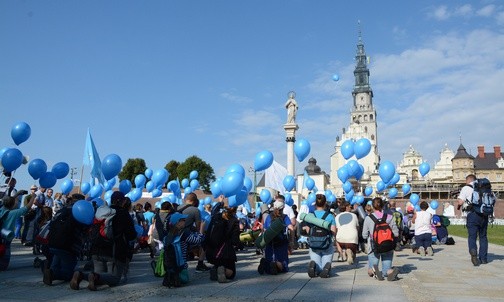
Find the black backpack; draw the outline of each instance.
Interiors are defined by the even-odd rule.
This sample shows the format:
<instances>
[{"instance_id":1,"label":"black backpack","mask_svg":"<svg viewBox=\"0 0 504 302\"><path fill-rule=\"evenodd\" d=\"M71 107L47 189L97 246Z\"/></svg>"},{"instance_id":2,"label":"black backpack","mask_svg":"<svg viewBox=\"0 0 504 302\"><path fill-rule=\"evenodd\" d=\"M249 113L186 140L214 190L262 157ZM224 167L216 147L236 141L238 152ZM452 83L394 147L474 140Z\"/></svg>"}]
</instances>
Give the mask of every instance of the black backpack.
<instances>
[{"instance_id":1,"label":"black backpack","mask_svg":"<svg viewBox=\"0 0 504 302\"><path fill-rule=\"evenodd\" d=\"M486 178L476 179L476 182L474 182L472 200L472 210L479 214L487 216L492 216L494 211L494 206L496 201L496 197L492 190L490 181Z\"/></svg>"},{"instance_id":2,"label":"black backpack","mask_svg":"<svg viewBox=\"0 0 504 302\"><path fill-rule=\"evenodd\" d=\"M310 248L313 250L324 250L330 247L332 240L332 233L330 230L311 224L310 223L310 228L308 240ZM323 221L331 213L327 210L321 218Z\"/></svg>"},{"instance_id":3,"label":"black backpack","mask_svg":"<svg viewBox=\"0 0 504 302\"><path fill-rule=\"evenodd\" d=\"M82 242L80 242L80 237L78 234L82 232L82 228L80 223L76 221L72 214L72 207L63 207L53 219L50 223L50 231L48 237L49 248L55 248L65 250L71 252L75 254L79 254L82 248Z\"/></svg>"},{"instance_id":4,"label":"black backpack","mask_svg":"<svg viewBox=\"0 0 504 302\"><path fill-rule=\"evenodd\" d=\"M204 244L208 249L211 253L207 253L208 262L213 263L215 257L211 251L218 249L226 240L227 225L222 216L222 203L218 203L212 208L211 215L211 219L207 230L205 242Z\"/></svg>"}]
</instances>

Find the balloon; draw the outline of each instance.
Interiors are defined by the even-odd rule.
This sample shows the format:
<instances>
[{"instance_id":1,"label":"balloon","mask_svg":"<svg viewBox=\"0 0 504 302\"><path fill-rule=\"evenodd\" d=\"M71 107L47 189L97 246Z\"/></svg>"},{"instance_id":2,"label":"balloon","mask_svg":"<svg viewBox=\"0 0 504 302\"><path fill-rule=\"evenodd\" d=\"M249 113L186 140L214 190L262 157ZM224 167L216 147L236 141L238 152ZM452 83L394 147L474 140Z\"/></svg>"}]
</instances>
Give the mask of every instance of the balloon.
<instances>
[{"instance_id":1,"label":"balloon","mask_svg":"<svg viewBox=\"0 0 504 302\"><path fill-rule=\"evenodd\" d=\"M247 190L247 192L250 192L253 186L252 180L248 177L244 177L244 185Z\"/></svg>"},{"instance_id":2,"label":"balloon","mask_svg":"<svg viewBox=\"0 0 504 302\"><path fill-rule=\"evenodd\" d=\"M235 172L241 174L244 178L245 176L245 169L239 164L232 164L227 170L225 174L232 173L230 172Z\"/></svg>"},{"instance_id":3,"label":"balloon","mask_svg":"<svg viewBox=\"0 0 504 302\"><path fill-rule=\"evenodd\" d=\"M114 186L116 182L116 178L115 177L111 179L106 182L105 186L105 190L107 191L111 190Z\"/></svg>"},{"instance_id":4,"label":"balloon","mask_svg":"<svg viewBox=\"0 0 504 302\"><path fill-rule=\"evenodd\" d=\"M346 165L349 172L349 176L354 176L358 175L359 171L360 171L359 164L356 160L349 160Z\"/></svg>"},{"instance_id":5,"label":"balloon","mask_svg":"<svg viewBox=\"0 0 504 302\"><path fill-rule=\"evenodd\" d=\"M333 203L336 201L336 196L334 195L330 195L328 196L327 196L326 200L328 201L326 202Z\"/></svg>"},{"instance_id":6,"label":"balloon","mask_svg":"<svg viewBox=\"0 0 504 302\"><path fill-rule=\"evenodd\" d=\"M181 184L182 187L185 188L189 187L189 180L187 178L183 178L185 179L182 179Z\"/></svg>"},{"instance_id":7,"label":"balloon","mask_svg":"<svg viewBox=\"0 0 504 302\"><path fill-rule=\"evenodd\" d=\"M149 180L146 184L146 187L145 185L147 192L152 192L152 191L154 188L155 187L153 182Z\"/></svg>"},{"instance_id":8,"label":"balloon","mask_svg":"<svg viewBox=\"0 0 504 302\"><path fill-rule=\"evenodd\" d=\"M411 188L410 184L406 183L402 185L403 196L407 195L410 192Z\"/></svg>"},{"instance_id":9,"label":"balloon","mask_svg":"<svg viewBox=\"0 0 504 302\"><path fill-rule=\"evenodd\" d=\"M313 193L308 194L308 198L307 198L309 205L312 205L316 200L316 194L312 192Z\"/></svg>"},{"instance_id":10,"label":"balloon","mask_svg":"<svg viewBox=\"0 0 504 302\"><path fill-rule=\"evenodd\" d=\"M106 180L108 180L116 176L121 171L122 167L122 161L120 157L118 155L114 154L110 154L106 156L102 162L102 171L104 176Z\"/></svg>"},{"instance_id":11,"label":"balloon","mask_svg":"<svg viewBox=\"0 0 504 302\"><path fill-rule=\"evenodd\" d=\"M146 182L146 178L143 174L139 174L135 177L134 181L136 188L143 188Z\"/></svg>"},{"instance_id":12,"label":"balloon","mask_svg":"<svg viewBox=\"0 0 504 302\"><path fill-rule=\"evenodd\" d=\"M364 169L363 165L359 164L358 163L358 168L356 172L354 173L354 177L358 180L360 180L364 173Z\"/></svg>"},{"instance_id":13,"label":"balloon","mask_svg":"<svg viewBox=\"0 0 504 302\"><path fill-rule=\"evenodd\" d=\"M397 196L398 190L395 188L391 188L389 191L389 197L391 198L395 198Z\"/></svg>"},{"instance_id":14,"label":"balloon","mask_svg":"<svg viewBox=\"0 0 504 302\"><path fill-rule=\"evenodd\" d=\"M289 193L285 193L284 198L285 196L285 204L289 206L292 206L294 203L294 201L291 194Z\"/></svg>"},{"instance_id":15,"label":"balloon","mask_svg":"<svg viewBox=\"0 0 504 302\"><path fill-rule=\"evenodd\" d=\"M418 197L420 196L415 193L414 193L412 194L411 194L410 198L410 202L414 205L416 205L418 202L420 198Z\"/></svg>"},{"instance_id":16,"label":"balloon","mask_svg":"<svg viewBox=\"0 0 504 302\"><path fill-rule=\"evenodd\" d=\"M177 192L180 191L180 185L177 180L173 180L169 182L168 183L167 187L173 192Z\"/></svg>"},{"instance_id":17,"label":"balloon","mask_svg":"<svg viewBox=\"0 0 504 302\"><path fill-rule=\"evenodd\" d=\"M262 171L270 167L273 162L273 154L269 151L265 150L260 152L255 156L254 165L254 170L257 172Z\"/></svg>"},{"instance_id":18,"label":"balloon","mask_svg":"<svg viewBox=\"0 0 504 302\"><path fill-rule=\"evenodd\" d=\"M53 172L46 172L40 177L39 182L40 186L44 188L51 188L56 184L57 180L57 179Z\"/></svg>"},{"instance_id":19,"label":"balloon","mask_svg":"<svg viewBox=\"0 0 504 302\"><path fill-rule=\"evenodd\" d=\"M97 198L97 197L101 196L102 192L103 192L103 188L101 184L96 184L98 185L94 185L89 192L89 197L93 198Z\"/></svg>"},{"instance_id":20,"label":"balloon","mask_svg":"<svg viewBox=\"0 0 504 302\"><path fill-rule=\"evenodd\" d=\"M99 207L103 205L105 203L104 200L103 200L100 198L93 198L95 199L91 200L95 202L97 207Z\"/></svg>"},{"instance_id":21,"label":"balloon","mask_svg":"<svg viewBox=\"0 0 504 302\"><path fill-rule=\"evenodd\" d=\"M3 154L1 160L2 165L4 168L4 172L11 172L15 170L20 167L23 161L23 155L19 149L15 148L8 148Z\"/></svg>"},{"instance_id":22,"label":"balloon","mask_svg":"<svg viewBox=\"0 0 504 302\"><path fill-rule=\"evenodd\" d=\"M338 74L334 74L332 77L333 81L337 81L335 82L339 81L339 75Z\"/></svg>"},{"instance_id":23,"label":"balloon","mask_svg":"<svg viewBox=\"0 0 504 302\"><path fill-rule=\"evenodd\" d=\"M167 182L169 175L168 171L166 169L162 168L155 171L152 177L152 181L154 182L156 188L157 187L160 185L164 185Z\"/></svg>"},{"instance_id":24,"label":"balloon","mask_svg":"<svg viewBox=\"0 0 504 302\"><path fill-rule=\"evenodd\" d=\"M175 201L177 200L175 195L174 194L170 194L169 196L168 194L168 201L173 204L173 203L177 202Z\"/></svg>"},{"instance_id":25,"label":"balloon","mask_svg":"<svg viewBox=\"0 0 504 302\"><path fill-rule=\"evenodd\" d=\"M111 196L113 193L113 191L111 190L109 190L105 192L104 197L105 201L110 205L111 200Z\"/></svg>"},{"instance_id":26,"label":"balloon","mask_svg":"<svg viewBox=\"0 0 504 302\"><path fill-rule=\"evenodd\" d=\"M40 178L40 176L46 172L47 172L47 166L44 160L40 159L33 159L28 165L28 171L32 178L36 180Z\"/></svg>"},{"instance_id":27,"label":"balloon","mask_svg":"<svg viewBox=\"0 0 504 302\"><path fill-rule=\"evenodd\" d=\"M78 200L72 207L72 214L75 219L79 222L86 225L90 225L93 223L94 217L94 209L91 203L85 200Z\"/></svg>"},{"instance_id":28,"label":"balloon","mask_svg":"<svg viewBox=\"0 0 504 302\"><path fill-rule=\"evenodd\" d=\"M357 159L360 159L366 156L370 152L371 148L371 144L369 140L365 138L360 138L354 145L354 153Z\"/></svg>"},{"instance_id":29,"label":"balloon","mask_svg":"<svg viewBox=\"0 0 504 302\"><path fill-rule=\"evenodd\" d=\"M385 182L381 180L377 182L376 186L377 192L379 192L383 191L386 187L385 183L383 183Z\"/></svg>"},{"instance_id":30,"label":"balloon","mask_svg":"<svg viewBox=\"0 0 504 302\"><path fill-rule=\"evenodd\" d=\"M212 196L215 198L219 197L222 193L222 191L220 187L220 182L218 181L216 181L211 184L211 188Z\"/></svg>"},{"instance_id":31,"label":"balloon","mask_svg":"<svg viewBox=\"0 0 504 302\"><path fill-rule=\"evenodd\" d=\"M229 197L228 200L229 207L236 207L243 204L247 200L248 194L245 189L242 189L235 195Z\"/></svg>"},{"instance_id":32,"label":"balloon","mask_svg":"<svg viewBox=\"0 0 504 302\"><path fill-rule=\"evenodd\" d=\"M422 176L422 177L426 175L430 170L430 166L427 162L423 162L419 167L419 171Z\"/></svg>"},{"instance_id":33,"label":"balloon","mask_svg":"<svg viewBox=\"0 0 504 302\"><path fill-rule=\"evenodd\" d=\"M432 200L430 203L430 207L434 210L435 210L437 209L439 205L438 206L438 201L436 200Z\"/></svg>"},{"instance_id":34,"label":"balloon","mask_svg":"<svg viewBox=\"0 0 504 302\"><path fill-rule=\"evenodd\" d=\"M296 141L294 145L294 152L299 162L301 162L309 155L311 147L310 148L310 144L307 140L303 139L300 139Z\"/></svg>"},{"instance_id":35,"label":"balloon","mask_svg":"<svg viewBox=\"0 0 504 302\"><path fill-rule=\"evenodd\" d=\"M162 195L162 191L161 190L156 188L157 189L152 190L152 198L156 198ZM139 199L141 196L141 191L140 193L140 197L137 199L135 201Z\"/></svg>"},{"instance_id":36,"label":"balloon","mask_svg":"<svg viewBox=\"0 0 504 302\"><path fill-rule=\"evenodd\" d=\"M352 191L352 184L348 181L347 181L342 185L344 186L342 186L345 193L347 193L351 191Z\"/></svg>"},{"instance_id":37,"label":"balloon","mask_svg":"<svg viewBox=\"0 0 504 302\"><path fill-rule=\"evenodd\" d=\"M312 178L308 177L305 181L305 185L307 188L307 189L311 191L314 188L315 184L314 180Z\"/></svg>"},{"instance_id":38,"label":"balloon","mask_svg":"<svg viewBox=\"0 0 504 302\"><path fill-rule=\"evenodd\" d=\"M198 177L198 172L195 170L194 170L190 172L189 177L192 181L192 179L197 179Z\"/></svg>"},{"instance_id":39,"label":"balloon","mask_svg":"<svg viewBox=\"0 0 504 302\"><path fill-rule=\"evenodd\" d=\"M135 224L135 226L134 224L135 230L137 234L137 238L143 237L142 236L144 232L144 230L142 226L138 224Z\"/></svg>"},{"instance_id":40,"label":"balloon","mask_svg":"<svg viewBox=\"0 0 504 302\"><path fill-rule=\"evenodd\" d=\"M421 211L420 205L418 204L416 204L415 207L415 211Z\"/></svg>"},{"instance_id":41,"label":"balloon","mask_svg":"<svg viewBox=\"0 0 504 302\"><path fill-rule=\"evenodd\" d=\"M347 181L349 177L349 172L347 167L346 165L341 167L337 170L337 175L341 182L343 183Z\"/></svg>"},{"instance_id":42,"label":"balloon","mask_svg":"<svg viewBox=\"0 0 504 302\"><path fill-rule=\"evenodd\" d=\"M388 185L392 186L393 185L397 184L397 181L398 183L400 179L400 175L396 172L392 178L389 182Z\"/></svg>"},{"instance_id":43,"label":"balloon","mask_svg":"<svg viewBox=\"0 0 504 302\"><path fill-rule=\"evenodd\" d=\"M199 181L196 179L192 179L190 182L190 186L192 190L193 191L194 191L200 187Z\"/></svg>"},{"instance_id":44,"label":"balloon","mask_svg":"<svg viewBox=\"0 0 504 302\"><path fill-rule=\"evenodd\" d=\"M51 171L55 174L56 178L59 179L65 178L68 174L70 170L69 166L67 163L63 162L58 162L53 166Z\"/></svg>"},{"instance_id":45,"label":"balloon","mask_svg":"<svg viewBox=\"0 0 504 302\"><path fill-rule=\"evenodd\" d=\"M269 190L267 189L262 189L259 196L260 196L261 201L262 201L267 204L269 204L271 201L271 194Z\"/></svg>"},{"instance_id":46,"label":"balloon","mask_svg":"<svg viewBox=\"0 0 504 302\"><path fill-rule=\"evenodd\" d=\"M373 188L371 187L366 187L364 193L366 196L370 196L373 192Z\"/></svg>"},{"instance_id":47,"label":"balloon","mask_svg":"<svg viewBox=\"0 0 504 302\"><path fill-rule=\"evenodd\" d=\"M61 188L62 194L64 194L66 195L70 193L73 188L73 184L72 180L66 179L61 184Z\"/></svg>"},{"instance_id":48,"label":"balloon","mask_svg":"<svg viewBox=\"0 0 504 302\"><path fill-rule=\"evenodd\" d=\"M144 173L147 179L151 179L151 178L153 174L153 170L149 168L147 168Z\"/></svg>"},{"instance_id":49,"label":"balloon","mask_svg":"<svg viewBox=\"0 0 504 302\"><path fill-rule=\"evenodd\" d=\"M184 193L187 194L194 192L193 191L191 187L187 187L185 188L184 189Z\"/></svg>"},{"instance_id":50,"label":"balloon","mask_svg":"<svg viewBox=\"0 0 504 302\"><path fill-rule=\"evenodd\" d=\"M353 141L349 139L344 142L343 143L341 146L341 154L342 154L344 158L348 160L350 158L354 155L354 143Z\"/></svg>"},{"instance_id":51,"label":"balloon","mask_svg":"<svg viewBox=\"0 0 504 302\"><path fill-rule=\"evenodd\" d=\"M353 198L354 194L355 194L353 190L348 191L350 192L346 192L345 196L345 200L350 202Z\"/></svg>"},{"instance_id":52,"label":"balloon","mask_svg":"<svg viewBox=\"0 0 504 302\"><path fill-rule=\"evenodd\" d=\"M11 148L5 147L1 149L0 150L0 161L1 159L3 156L3 155L5 152L6 151Z\"/></svg>"},{"instance_id":53,"label":"balloon","mask_svg":"<svg viewBox=\"0 0 504 302\"><path fill-rule=\"evenodd\" d=\"M286 191L290 192L295 186L295 180L293 176L291 175L286 175L283 181L284 188L285 186Z\"/></svg>"},{"instance_id":54,"label":"balloon","mask_svg":"<svg viewBox=\"0 0 504 302\"><path fill-rule=\"evenodd\" d=\"M224 175L220 182L220 187L223 194L227 197L229 197L235 195L240 191L243 186L243 183L244 175L241 174L237 172L229 172Z\"/></svg>"},{"instance_id":55,"label":"balloon","mask_svg":"<svg viewBox=\"0 0 504 302\"><path fill-rule=\"evenodd\" d=\"M395 167L393 163L389 161L386 160L379 165L379 174L384 183L388 183L391 180L395 173Z\"/></svg>"},{"instance_id":56,"label":"balloon","mask_svg":"<svg viewBox=\"0 0 504 302\"><path fill-rule=\"evenodd\" d=\"M91 188L91 187L90 183L86 182L83 182L81 185L81 190L82 194L86 195L89 191Z\"/></svg>"},{"instance_id":57,"label":"balloon","mask_svg":"<svg viewBox=\"0 0 504 302\"><path fill-rule=\"evenodd\" d=\"M31 133L31 129L29 125L27 123L23 122L19 122L12 127L11 132L11 136L13 140L16 145L19 145L24 142L30 137Z\"/></svg>"},{"instance_id":58,"label":"balloon","mask_svg":"<svg viewBox=\"0 0 504 302\"><path fill-rule=\"evenodd\" d=\"M206 205L211 203L212 201L211 197L207 196L204 198L204 204Z\"/></svg>"},{"instance_id":59,"label":"balloon","mask_svg":"<svg viewBox=\"0 0 504 302\"><path fill-rule=\"evenodd\" d=\"M126 179L124 180L122 180L119 184L119 191L125 194L126 194L131 190L132 186L131 181Z\"/></svg>"}]
</instances>

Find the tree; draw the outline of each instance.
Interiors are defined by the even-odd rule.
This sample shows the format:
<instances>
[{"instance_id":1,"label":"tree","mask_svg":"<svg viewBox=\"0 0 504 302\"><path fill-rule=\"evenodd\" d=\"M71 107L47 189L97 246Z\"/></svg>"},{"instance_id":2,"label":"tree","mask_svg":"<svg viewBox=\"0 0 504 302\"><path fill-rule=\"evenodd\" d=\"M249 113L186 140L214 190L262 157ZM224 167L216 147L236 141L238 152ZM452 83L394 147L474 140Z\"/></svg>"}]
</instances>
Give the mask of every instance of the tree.
<instances>
[{"instance_id":1,"label":"tree","mask_svg":"<svg viewBox=\"0 0 504 302\"><path fill-rule=\"evenodd\" d=\"M146 165L144 159L138 158L134 158L136 159L128 159L122 170L118 175L120 181L126 179L130 180L133 186L136 187L134 181L135 177L139 174L144 174L144 173L146 169Z\"/></svg>"},{"instance_id":2,"label":"tree","mask_svg":"<svg viewBox=\"0 0 504 302\"><path fill-rule=\"evenodd\" d=\"M198 181L205 191L209 191L211 182L215 181L215 176L213 168L207 163L198 157L194 155L185 160L183 163L179 164L176 170L177 175L180 180L184 178L189 179L190 172L194 170L198 172Z\"/></svg>"},{"instance_id":3,"label":"tree","mask_svg":"<svg viewBox=\"0 0 504 302\"><path fill-rule=\"evenodd\" d=\"M169 176L168 181L175 180L178 178L177 169L180 164L178 161L172 160L169 162L165 165L165 169L169 172Z\"/></svg>"}]
</instances>

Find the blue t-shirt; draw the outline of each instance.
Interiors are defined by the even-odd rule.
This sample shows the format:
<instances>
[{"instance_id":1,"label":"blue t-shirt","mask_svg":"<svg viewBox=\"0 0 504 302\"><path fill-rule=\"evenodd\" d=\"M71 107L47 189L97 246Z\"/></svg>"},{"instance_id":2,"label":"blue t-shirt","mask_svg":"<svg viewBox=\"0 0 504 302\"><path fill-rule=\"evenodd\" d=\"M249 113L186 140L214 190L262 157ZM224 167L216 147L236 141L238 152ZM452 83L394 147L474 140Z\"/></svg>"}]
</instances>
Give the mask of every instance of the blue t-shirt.
<instances>
[{"instance_id":1,"label":"blue t-shirt","mask_svg":"<svg viewBox=\"0 0 504 302\"><path fill-rule=\"evenodd\" d=\"M324 220L329 222L331 226L336 226L336 224L335 219L333 214L329 212L329 213L325 219ZM326 212L325 210L316 210L315 209L314 214L316 217L321 219L324 216Z\"/></svg>"},{"instance_id":2,"label":"blue t-shirt","mask_svg":"<svg viewBox=\"0 0 504 302\"><path fill-rule=\"evenodd\" d=\"M271 215L268 215L264 223L264 229L266 229L270 227L271 223ZM291 224L291 220L290 219L287 215L283 215L284 217L284 224L287 226Z\"/></svg>"},{"instance_id":3,"label":"blue t-shirt","mask_svg":"<svg viewBox=\"0 0 504 302\"><path fill-rule=\"evenodd\" d=\"M148 211L143 213L145 219L149 226L152 224L154 216L155 216L155 213L151 211Z\"/></svg>"}]
</instances>

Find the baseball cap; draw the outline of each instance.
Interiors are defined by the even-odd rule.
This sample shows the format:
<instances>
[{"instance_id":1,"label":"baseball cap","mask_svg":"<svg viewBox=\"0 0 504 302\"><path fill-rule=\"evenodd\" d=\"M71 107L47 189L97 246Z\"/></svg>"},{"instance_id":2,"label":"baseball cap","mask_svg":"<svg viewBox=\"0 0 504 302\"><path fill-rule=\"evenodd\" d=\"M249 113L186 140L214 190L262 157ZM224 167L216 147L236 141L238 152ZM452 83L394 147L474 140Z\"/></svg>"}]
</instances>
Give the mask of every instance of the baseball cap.
<instances>
[{"instance_id":1,"label":"baseball cap","mask_svg":"<svg viewBox=\"0 0 504 302\"><path fill-rule=\"evenodd\" d=\"M31 190L37 190L38 188L36 185L32 185L30 189Z\"/></svg>"},{"instance_id":2,"label":"baseball cap","mask_svg":"<svg viewBox=\"0 0 504 302\"><path fill-rule=\"evenodd\" d=\"M177 223L182 219L185 219L189 216L176 212L170 216L170 223L171 225L175 225Z\"/></svg>"},{"instance_id":3,"label":"baseball cap","mask_svg":"<svg viewBox=\"0 0 504 302\"><path fill-rule=\"evenodd\" d=\"M285 205L283 201L279 200L276 200L273 205L273 206L275 209L279 209L279 210L283 209Z\"/></svg>"}]
</instances>

